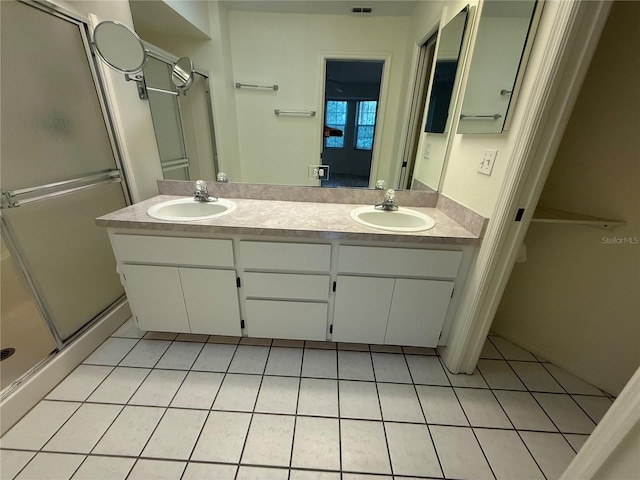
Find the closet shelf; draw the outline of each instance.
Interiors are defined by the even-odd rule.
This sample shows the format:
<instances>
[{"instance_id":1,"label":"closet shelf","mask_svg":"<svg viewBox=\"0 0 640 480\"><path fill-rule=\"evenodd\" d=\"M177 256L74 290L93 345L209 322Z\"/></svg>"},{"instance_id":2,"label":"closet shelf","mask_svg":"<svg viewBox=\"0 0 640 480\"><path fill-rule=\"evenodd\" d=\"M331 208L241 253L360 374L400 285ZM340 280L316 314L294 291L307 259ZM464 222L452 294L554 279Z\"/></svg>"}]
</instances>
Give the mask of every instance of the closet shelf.
<instances>
[{"instance_id":1,"label":"closet shelf","mask_svg":"<svg viewBox=\"0 0 640 480\"><path fill-rule=\"evenodd\" d=\"M601 218L582 214L537 206L533 215L532 222L543 223L571 224L578 225L590 225L605 228L612 228L616 226L625 225L627 222Z\"/></svg>"}]
</instances>

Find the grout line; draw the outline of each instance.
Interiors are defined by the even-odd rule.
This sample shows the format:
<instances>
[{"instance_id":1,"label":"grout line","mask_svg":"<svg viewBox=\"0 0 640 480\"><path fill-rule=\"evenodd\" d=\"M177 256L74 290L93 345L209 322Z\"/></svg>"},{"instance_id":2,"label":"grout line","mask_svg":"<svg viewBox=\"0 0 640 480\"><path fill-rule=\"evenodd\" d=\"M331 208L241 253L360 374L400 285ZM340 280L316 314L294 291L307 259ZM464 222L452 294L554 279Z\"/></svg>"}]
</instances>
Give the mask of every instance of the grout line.
<instances>
[{"instance_id":1,"label":"grout line","mask_svg":"<svg viewBox=\"0 0 640 480\"><path fill-rule=\"evenodd\" d=\"M393 465L391 457L390 449L385 424L381 401L379 392L376 372L375 368L375 364L373 360L373 355L374 354L370 353L372 367L376 392L378 403L380 410L380 422L382 425L385 442L387 449L388 460L389 460L390 473L393 477ZM404 352L403 354L403 360L404 358Z\"/></svg>"}]
</instances>

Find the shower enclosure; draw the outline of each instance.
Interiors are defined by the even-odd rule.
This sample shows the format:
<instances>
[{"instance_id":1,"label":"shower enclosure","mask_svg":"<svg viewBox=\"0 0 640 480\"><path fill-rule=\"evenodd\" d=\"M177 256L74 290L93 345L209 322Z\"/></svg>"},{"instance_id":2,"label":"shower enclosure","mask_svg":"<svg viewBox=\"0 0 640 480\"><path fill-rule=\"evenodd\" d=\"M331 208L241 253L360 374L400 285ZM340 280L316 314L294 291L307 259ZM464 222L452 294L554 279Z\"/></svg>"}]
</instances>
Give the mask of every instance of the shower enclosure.
<instances>
[{"instance_id":1,"label":"shower enclosure","mask_svg":"<svg viewBox=\"0 0 640 480\"><path fill-rule=\"evenodd\" d=\"M88 324L107 312L122 300L124 292L115 270L116 266L106 232L96 227L93 221L96 217L130 204L128 193L121 174L118 153L91 51L88 25L83 21L59 11L45 10L36 5L17 2L1 2L1 124L2 254L2 312L0 334L4 359L0 365L3 390L53 352L62 348Z\"/></svg>"}]
</instances>

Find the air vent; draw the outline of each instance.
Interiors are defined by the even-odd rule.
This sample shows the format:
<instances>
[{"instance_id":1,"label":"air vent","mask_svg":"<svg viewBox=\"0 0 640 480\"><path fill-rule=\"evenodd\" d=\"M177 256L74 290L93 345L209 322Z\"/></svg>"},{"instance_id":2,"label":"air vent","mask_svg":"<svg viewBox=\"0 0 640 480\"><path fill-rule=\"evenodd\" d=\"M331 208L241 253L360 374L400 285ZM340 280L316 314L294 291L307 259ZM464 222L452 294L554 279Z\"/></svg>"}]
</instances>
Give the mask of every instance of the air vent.
<instances>
[{"instance_id":1,"label":"air vent","mask_svg":"<svg viewBox=\"0 0 640 480\"><path fill-rule=\"evenodd\" d=\"M357 14L371 14L373 10L373 8L371 7L353 7L352 9L352 13Z\"/></svg>"}]
</instances>

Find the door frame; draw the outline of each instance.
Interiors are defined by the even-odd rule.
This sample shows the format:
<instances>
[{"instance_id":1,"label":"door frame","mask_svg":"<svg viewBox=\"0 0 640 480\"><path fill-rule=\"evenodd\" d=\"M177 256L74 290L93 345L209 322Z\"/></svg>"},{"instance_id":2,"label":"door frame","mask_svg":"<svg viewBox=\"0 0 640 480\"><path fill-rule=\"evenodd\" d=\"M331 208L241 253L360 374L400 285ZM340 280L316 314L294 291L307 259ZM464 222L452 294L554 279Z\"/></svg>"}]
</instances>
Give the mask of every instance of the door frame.
<instances>
[{"instance_id":1,"label":"door frame","mask_svg":"<svg viewBox=\"0 0 640 480\"><path fill-rule=\"evenodd\" d=\"M315 156L320 160L323 149L324 139L322 126L324 126L326 77L326 62L332 60L355 61L377 61L383 63L375 126L371 161L371 165L369 173L369 188L373 188L376 182L375 173L377 173L380 161L381 147L381 136L383 131L384 121L387 109L388 87L390 78L391 64L392 57L391 53L351 52L320 52L320 70L322 74L320 81L319 98L318 104L322 113L320 117L322 123L317 133L319 141L317 143L319 150Z\"/></svg>"}]
</instances>

